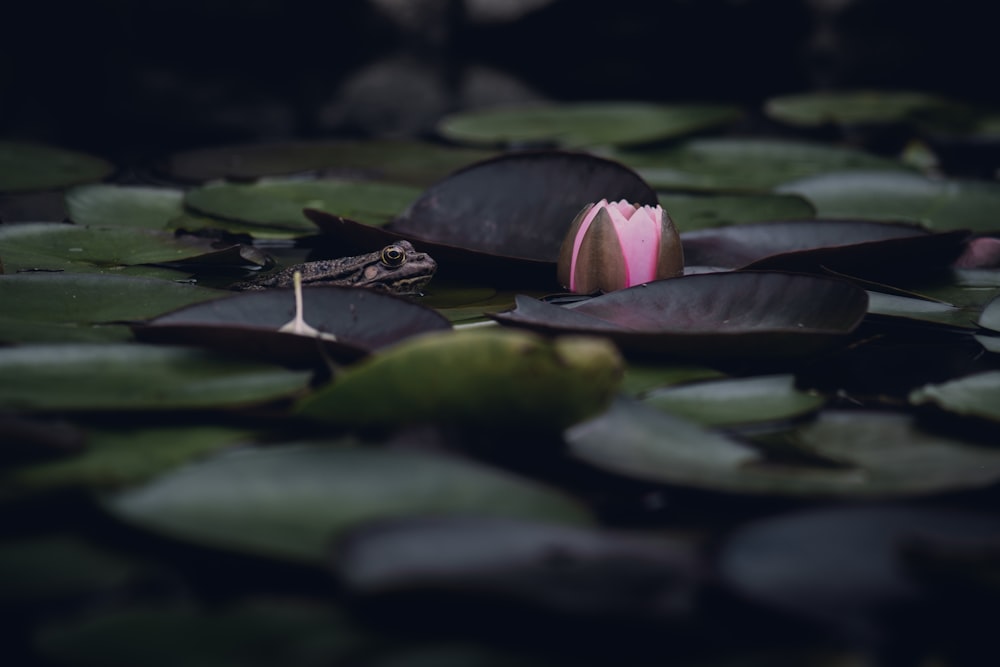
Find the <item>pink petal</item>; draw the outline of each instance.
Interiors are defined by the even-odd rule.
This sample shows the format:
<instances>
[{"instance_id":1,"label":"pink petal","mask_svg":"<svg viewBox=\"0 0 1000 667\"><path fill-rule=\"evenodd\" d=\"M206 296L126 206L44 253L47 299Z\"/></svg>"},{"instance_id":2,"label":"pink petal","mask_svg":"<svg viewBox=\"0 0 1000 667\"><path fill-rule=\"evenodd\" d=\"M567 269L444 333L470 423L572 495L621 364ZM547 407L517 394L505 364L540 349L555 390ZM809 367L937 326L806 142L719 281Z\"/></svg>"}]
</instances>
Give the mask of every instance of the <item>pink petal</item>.
<instances>
[{"instance_id":1,"label":"pink petal","mask_svg":"<svg viewBox=\"0 0 1000 667\"><path fill-rule=\"evenodd\" d=\"M614 208L621 212L626 219L631 218L634 213L635 213L636 207L623 198L617 202L612 202L607 205L611 208Z\"/></svg>"},{"instance_id":2,"label":"pink petal","mask_svg":"<svg viewBox=\"0 0 1000 667\"><path fill-rule=\"evenodd\" d=\"M617 209L609 209L624 256L626 268L626 285L630 286L654 280L656 276L656 269L659 252L660 223L658 218L651 215L648 207L641 207L634 212L631 218L627 220Z\"/></svg>"},{"instance_id":3,"label":"pink petal","mask_svg":"<svg viewBox=\"0 0 1000 667\"><path fill-rule=\"evenodd\" d=\"M601 208L607 207L608 203L606 199L603 199L593 205L587 213L577 232L574 242L570 268L570 283L569 287L570 291L576 291L576 266L581 244L594 218Z\"/></svg>"}]
</instances>

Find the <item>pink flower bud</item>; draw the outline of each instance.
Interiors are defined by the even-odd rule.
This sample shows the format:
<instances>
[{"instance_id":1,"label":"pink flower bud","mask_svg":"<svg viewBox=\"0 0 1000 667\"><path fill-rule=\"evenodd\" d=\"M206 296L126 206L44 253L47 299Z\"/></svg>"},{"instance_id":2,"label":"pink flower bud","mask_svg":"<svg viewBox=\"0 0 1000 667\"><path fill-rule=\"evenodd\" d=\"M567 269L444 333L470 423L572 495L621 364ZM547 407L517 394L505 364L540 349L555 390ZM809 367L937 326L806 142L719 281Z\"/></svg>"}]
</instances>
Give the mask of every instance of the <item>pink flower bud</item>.
<instances>
[{"instance_id":1,"label":"pink flower bud","mask_svg":"<svg viewBox=\"0 0 1000 667\"><path fill-rule=\"evenodd\" d=\"M659 206L635 206L623 200L610 203L603 199L597 203L588 205L576 216L561 247L558 263L558 279L563 286L575 293L608 292L659 279L680 276L683 272L683 255L678 232L668 214Z\"/></svg>"}]
</instances>

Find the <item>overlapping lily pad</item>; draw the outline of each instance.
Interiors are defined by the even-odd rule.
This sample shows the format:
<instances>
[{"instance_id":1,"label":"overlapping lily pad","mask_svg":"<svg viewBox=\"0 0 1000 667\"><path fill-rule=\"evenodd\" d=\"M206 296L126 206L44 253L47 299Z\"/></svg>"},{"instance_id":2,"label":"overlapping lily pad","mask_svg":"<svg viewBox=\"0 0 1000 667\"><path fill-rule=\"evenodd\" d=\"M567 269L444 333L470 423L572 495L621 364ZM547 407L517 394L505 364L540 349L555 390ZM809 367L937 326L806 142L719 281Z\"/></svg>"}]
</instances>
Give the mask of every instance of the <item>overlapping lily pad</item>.
<instances>
[{"instance_id":1,"label":"overlapping lily pad","mask_svg":"<svg viewBox=\"0 0 1000 667\"><path fill-rule=\"evenodd\" d=\"M526 332L493 329L429 334L406 341L343 371L327 386L300 401L297 413L310 419L352 426L387 426L416 423L457 424L492 432L529 430L555 432L604 408L620 384L623 363L617 351L606 340L578 337L550 341Z\"/></svg>"},{"instance_id":2,"label":"overlapping lily pad","mask_svg":"<svg viewBox=\"0 0 1000 667\"><path fill-rule=\"evenodd\" d=\"M109 497L108 508L128 521L166 534L204 544L302 561L322 562L332 541L342 532L368 521L404 516L473 514L527 518L573 524L590 523L590 513L574 499L546 486L480 464L428 453L357 447L347 440L321 444L303 444L242 450L179 469L144 486Z\"/></svg>"},{"instance_id":3,"label":"overlapping lily pad","mask_svg":"<svg viewBox=\"0 0 1000 667\"><path fill-rule=\"evenodd\" d=\"M490 315L503 324L552 333L584 333L608 336L627 352L701 359L743 357L778 358L813 354L836 345L859 324L867 309L867 296L862 289L844 281L811 276L772 272L724 272L689 276L653 282L610 293L563 307L524 296L517 297L515 310Z\"/></svg>"},{"instance_id":4,"label":"overlapping lily pad","mask_svg":"<svg viewBox=\"0 0 1000 667\"><path fill-rule=\"evenodd\" d=\"M782 184L777 188L778 192L802 195L813 203L819 217L919 222L935 230L965 229L975 231L1000 231L995 212L1000 206L1000 184L983 181L953 179L945 180L928 178L918 174L896 171L853 171L845 172L822 173Z\"/></svg>"},{"instance_id":5,"label":"overlapping lily pad","mask_svg":"<svg viewBox=\"0 0 1000 667\"><path fill-rule=\"evenodd\" d=\"M816 143L776 139L700 138L689 140L677 146L652 150L617 151L613 156L634 169L655 188L685 190L767 191L781 184L792 180L836 170L906 169L901 163L853 149Z\"/></svg>"},{"instance_id":6,"label":"overlapping lily pad","mask_svg":"<svg viewBox=\"0 0 1000 667\"><path fill-rule=\"evenodd\" d=\"M719 105L663 105L633 102L590 102L555 105L512 106L458 112L442 119L438 125L438 132L448 139L476 145L498 146L551 145L570 148L604 145L629 145L652 142L685 135L738 120L742 114L739 108Z\"/></svg>"},{"instance_id":7,"label":"overlapping lily pad","mask_svg":"<svg viewBox=\"0 0 1000 667\"><path fill-rule=\"evenodd\" d=\"M60 271L110 273L140 273L147 276L178 276L177 271L144 265L176 264L182 262L227 262L236 266L251 264L261 265L263 260L259 252L252 248L230 243L217 243L210 239L175 234L170 232L131 228L97 227L48 223L27 223L0 228L0 251L5 273L15 273L21 271Z\"/></svg>"},{"instance_id":8,"label":"overlapping lily pad","mask_svg":"<svg viewBox=\"0 0 1000 667\"><path fill-rule=\"evenodd\" d=\"M246 182L266 176L277 176L312 172L324 177L363 178L419 186L425 186L464 166L491 156L492 152L417 141L388 140L289 142L235 145L181 152L171 155L159 169L167 175L181 181L195 183L223 180Z\"/></svg>"},{"instance_id":9,"label":"overlapping lily pad","mask_svg":"<svg viewBox=\"0 0 1000 667\"><path fill-rule=\"evenodd\" d=\"M275 289L244 293L180 309L135 327L136 337L145 341L192 344L240 353L255 359L265 359L293 365L321 364L324 354L343 362L355 360L377 349L418 334L451 329L448 321L432 309L402 298L366 289L328 286L304 288L302 292L304 320L318 331L335 336L336 340L287 333L277 330L291 320L295 312L295 301L292 289Z\"/></svg>"},{"instance_id":10,"label":"overlapping lily pad","mask_svg":"<svg viewBox=\"0 0 1000 667\"><path fill-rule=\"evenodd\" d=\"M427 189L403 214L381 229L319 210L307 209L306 214L326 234L344 245L370 250L404 237L435 258L442 273L459 272L473 277L478 283L507 284L514 282L554 285L556 260L561 243L574 217L584 206L605 197L610 200L625 199L637 204L657 204L657 194L635 173L616 162L581 153L544 151L510 154L464 168Z\"/></svg>"},{"instance_id":11,"label":"overlapping lily pad","mask_svg":"<svg viewBox=\"0 0 1000 667\"><path fill-rule=\"evenodd\" d=\"M39 144L5 141L0 141L0 192L16 192L57 189L79 184L97 182L114 172L114 166L101 158L83 153Z\"/></svg>"},{"instance_id":12,"label":"overlapping lily pad","mask_svg":"<svg viewBox=\"0 0 1000 667\"><path fill-rule=\"evenodd\" d=\"M911 122L923 115L940 112L956 105L941 97L918 91L898 91L854 90L850 91L826 91L784 95L771 98L765 104L765 112L772 118L792 125L808 127L828 124L847 125L869 125Z\"/></svg>"},{"instance_id":13,"label":"overlapping lily pad","mask_svg":"<svg viewBox=\"0 0 1000 667\"><path fill-rule=\"evenodd\" d=\"M940 384L927 385L910 393L910 402L917 404L934 404L950 412L1000 422L1000 371L990 371L959 378Z\"/></svg>"},{"instance_id":14,"label":"overlapping lily pad","mask_svg":"<svg viewBox=\"0 0 1000 667\"><path fill-rule=\"evenodd\" d=\"M703 194L661 193L659 197L661 206L669 213L679 231L684 232L698 229L719 227L756 221L799 220L809 219L815 216L815 210L811 203L800 196L767 194Z\"/></svg>"},{"instance_id":15,"label":"overlapping lily pad","mask_svg":"<svg viewBox=\"0 0 1000 667\"><path fill-rule=\"evenodd\" d=\"M960 231L932 233L916 225L896 224L856 220L807 220L752 223L724 228L698 230L681 234L686 264L734 268L773 269L815 273L827 271L869 279L893 279L901 276L924 275L935 269L944 269L961 253L966 234Z\"/></svg>"},{"instance_id":16,"label":"overlapping lily pad","mask_svg":"<svg viewBox=\"0 0 1000 667\"><path fill-rule=\"evenodd\" d=\"M65 200L70 219L80 225L98 227L113 227L118 226L162 230L166 228L169 221L183 214L183 191L178 189L146 186L126 186L107 184L94 184L75 187L65 193Z\"/></svg>"},{"instance_id":17,"label":"overlapping lily pad","mask_svg":"<svg viewBox=\"0 0 1000 667\"><path fill-rule=\"evenodd\" d=\"M421 190L410 186L373 182L327 179L312 181L288 180L269 181L252 184L221 184L205 186L188 192L184 199L185 205L202 214L267 227L279 227L306 233L315 232L315 227L301 214L304 208L319 210L372 225L384 224L395 217L420 195Z\"/></svg>"},{"instance_id":18,"label":"overlapping lily pad","mask_svg":"<svg viewBox=\"0 0 1000 667\"><path fill-rule=\"evenodd\" d=\"M37 411L68 410L146 410L155 411L239 407L285 398L303 391L309 383L311 372L295 372L269 364L240 360L187 348L130 344L44 344L0 349L0 408Z\"/></svg>"},{"instance_id":19,"label":"overlapping lily pad","mask_svg":"<svg viewBox=\"0 0 1000 667\"><path fill-rule=\"evenodd\" d=\"M983 487L1000 480L1000 450L920 430L908 414L840 411L823 412L818 419L792 433L783 448L756 447L638 403L622 401L605 414L568 429L566 436L572 455L595 466L636 479L723 492L790 496L879 497L901 497ZM792 452L792 460L782 457Z\"/></svg>"}]
</instances>

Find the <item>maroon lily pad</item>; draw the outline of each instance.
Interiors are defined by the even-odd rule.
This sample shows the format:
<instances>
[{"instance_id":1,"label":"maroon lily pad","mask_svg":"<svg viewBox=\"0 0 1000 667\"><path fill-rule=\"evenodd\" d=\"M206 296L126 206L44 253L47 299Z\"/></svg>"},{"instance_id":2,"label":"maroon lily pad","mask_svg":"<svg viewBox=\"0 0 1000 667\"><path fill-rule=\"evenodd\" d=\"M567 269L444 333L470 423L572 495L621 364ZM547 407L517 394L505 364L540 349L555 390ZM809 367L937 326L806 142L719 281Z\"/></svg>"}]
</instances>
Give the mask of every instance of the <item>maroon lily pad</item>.
<instances>
[{"instance_id":1,"label":"maroon lily pad","mask_svg":"<svg viewBox=\"0 0 1000 667\"><path fill-rule=\"evenodd\" d=\"M855 220L804 220L754 223L720 228L691 231L681 235L686 263L692 266L699 265L760 270L779 270L811 273L832 272L867 279L887 279L915 274L924 276L929 269L948 267L961 253L968 233L964 231L933 233L917 225Z\"/></svg>"},{"instance_id":2,"label":"maroon lily pad","mask_svg":"<svg viewBox=\"0 0 1000 667\"><path fill-rule=\"evenodd\" d=\"M305 214L326 234L335 238L339 245L360 249L377 248L404 237L434 257L442 275L475 276L478 280L500 284L555 284L555 265L561 244L576 214L587 204L604 198L611 200L625 199L636 204L657 205L656 192L633 171L617 162L586 154L557 151L541 151L509 154L476 163L453 173L429 188L399 217L379 229L314 209L305 209Z\"/></svg>"},{"instance_id":3,"label":"maroon lily pad","mask_svg":"<svg viewBox=\"0 0 1000 667\"><path fill-rule=\"evenodd\" d=\"M292 289L274 289L240 294L180 309L133 327L136 338L150 342L192 344L235 352L256 358L302 367L319 364L324 356L344 363L356 360L380 348L417 334L451 328L448 320L433 310L403 298L367 289L329 286L303 288L303 309L305 322L323 333L335 335L335 340L277 331L294 316L294 293Z\"/></svg>"},{"instance_id":4,"label":"maroon lily pad","mask_svg":"<svg viewBox=\"0 0 1000 667\"><path fill-rule=\"evenodd\" d=\"M500 323L548 333L583 333L609 336L626 353L706 359L727 358L788 358L807 355L835 346L857 327L867 311L867 292L844 280L778 272L740 271L700 274L653 282L610 293L563 307L518 295L514 310L489 315Z\"/></svg>"}]
</instances>

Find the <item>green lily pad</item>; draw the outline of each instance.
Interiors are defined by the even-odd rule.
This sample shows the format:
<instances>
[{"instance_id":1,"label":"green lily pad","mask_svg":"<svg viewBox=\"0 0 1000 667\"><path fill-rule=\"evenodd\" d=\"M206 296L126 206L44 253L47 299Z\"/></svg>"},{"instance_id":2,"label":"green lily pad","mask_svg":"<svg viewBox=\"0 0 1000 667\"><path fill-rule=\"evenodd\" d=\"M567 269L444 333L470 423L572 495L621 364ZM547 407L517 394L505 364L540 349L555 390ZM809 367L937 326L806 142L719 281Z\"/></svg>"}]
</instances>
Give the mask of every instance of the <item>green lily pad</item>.
<instances>
[{"instance_id":1,"label":"green lily pad","mask_svg":"<svg viewBox=\"0 0 1000 667\"><path fill-rule=\"evenodd\" d=\"M647 361L642 362L630 361L626 369L621 389L622 393L631 396L642 396L654 389L690 382L695 382L703 380L712 380L724 378L725 374L709 367L683 364L657 364Z\"/></svg>"},{"instance_id":2,"label":"green lily pad","mask_svg":"<svg viewBox=\"0 0 1000 667\"><path fill-rule=\"evenodd\" d=\"M86 154L43 145L8 141L0 141L0 192L16 192L57 189L79 184L97 182L109 176L114 170L114 166L101 158Z\"/></svg>"},{"instance_id":3,"label":"green lily pad","mask_svg":"<svg viewBox=\"0 0 1000 667\"><path fill-rule=\"evenodd\" d=\"M62 619L43 628L34 640L39 652L54 664L78 667L101 665L105 667L178 667L272 667L279 664L294 667L313 667L347 663L369 642L368 635L356 627L339 610L321 605L288 600L251 599L240 604L202 609L174 604L158 608L147 607L118 609Z\"/></svg>"},{"instance_id":4,"label":"green lily pad","mask_svg":"<svg viewBox=\"0 0 1000 667\"><path fill-rule=\"evenodd\" d=\"M938 324L964 329L975 329L974 320L975 316L968 311L950 304L937 301L908 297L900 295L869 291L869 314L908 319Z\"/></svg>"},{"instance_id":5,"label":"green lily pad","mask_svg":"<svg viewBox=\"0 0 1000 667\"><path fill-rule=\"evenodd\" d=\"M773 375L767 376L703 381L660 389L647 394L642 398L645 403L663 411L709 426L728 426L795 419L816 411L824 405L825 398L817 394L796 389L794 375Z\"/></svg>"},{"instance_id":6,"label":"green lily pad","mask_svg":"<svg viewBox=\"0 0 1000 667\"><path fill-rule=\"evenodd\" d=\"M135 562L69 534L54 534L0 542L0 603L35 602L104 591L123 586L140 574L141 567Z\"/></svg>"},{"instance_id":7,"label":"green lily pad","mask_svg":"<svg viewBox=\"0 0 1000 667\"><path fill-rule=\"evenodd\" d=\"M1000 354L1000 336L994 336L978 335L974 337L987 351Z\"/></svg>"},{"instance_id":8,"label":"green lily pad","mask_svg":"<svg viewBox=\"0 0 1000 667\"><path fill-rule=\"evenodd\" d=\"M346 530L371 521L395 517L430 515L476 515L528 518L574 524L590 523L590 514L574 500L540 484L477 463L423 452L350 447L347 440L339 445L289 445L236 451L176 470L144 486L108 497L106 506L125 520L172 536L214 546L303 561L322 563L333 540Z\"/></svg>"},{"instance_id":9,"label":"green lily pad","mask_svg":"<svg viewBox=\"0 0 1000 667\"><path fill-rule=\"evenodd\" d=\"M9 470L1 476L6 490L32 490L71 486L114 487L143 482L174 467L244 441L250 436L249 430L209 425L148 428L93 429L88 432L85 451L77 456L20 466Z\"/></svg>"},{"instance_id":10,"label":"green lily pad","mask_svg":"<svg viewBox=\"0 0 1000 667\"><path fill-rule=\"evenodd\" d=\"M960 229L989 232L1000 230L1000 225L994 212L1000 207L1000 184L981 181L952 179L948 180L931 179L918 174L895 171L851 171L820 174L782 184L777 188L778 192L801 195L814 203L818 217L919 222L933 229L942 231Z\"/></svg>"},{"instance_id":11,"label":"green lily pad","mask_svg":"<svg viewBox=\"0 0 1000 667\"><path fill-rule=\"evenodd\" d=\"M133 335L128 325L122 324L96 325L68 322L50 322L13 318L0 315L0 343L71 343L125 342L133 339Z\"/></svg>"},{"instance_id":12,"label":"green lily pad","mask_svg":"<svg viewBox=\"0 0 1000 667\"><path fill-rule=\"evenodd\" d=\"M274 226L259 225L188 213L184 213L167 221L166 229L195 234L206 233L210 235L220 232L242 236L249 236L255 239L278 239L283 240L294 239L312 234L316 230L295 230Z\"/></svg>"},{"instance_id":13,"label":"green lily pad","mask_svg":"<svg viewBox=\"0 0 1000 667\"><path fill-rule=\"evenodd\" d=\"M674 193L660 193L659 198L660 204L670 215L680 232L733 225L747 222L809 219L815 217L815 209L809 201L799 196L766 194L724 195L697 195Z\"/></svg>"},{"instance_id":14,"label":"green lily pad","mask_svg":"<svg viewBox=\"0 0 1000 667\"><path fill-rule=\"evenodd\" d=\"M962 415L977 417L1000 422L1000 371L989 371L963 377L939 384L930 384L912 392L909 398L910 402L916 404L934 404L947 411Z\"/></svg>"},{"instance_id":15,"label":"green lily pad","mask_svg":"<svg viewBox=\"0 0 1000 667\"><path fill-rule=\"evenodd\" d=\"M432 333L403 342L341 372L332 384L301 400L297 412L304 417L348 425L391 425L410 422L460 423L495 430L530 428L557 430L595 413L608 404L621 379L624 364L611 343L595 338L569 338L550 341L526 332L486 329L460 332Z\"/></svg>"},{"instance_id":16,"label":"green lily pad","mask_svg":"<svg viewBox=\"0 0 1000 667\"><path fill-rule=\"evenodd\" d=\"M978 323L981 327L995 331L1000 333L1000 296L990 301L983 309L980 315Z\"/></svg>"},{"instance_id":17,"label":"green lily pad","mask_svg":"<svg viewBox=\"0 0 1000 667\"><path fill-rule=\"evenodd\" d=\"M316 226L303 216L303 208L315 209L370 225L383 225L398 215L421 194L421 189L404 185L332 179L319 181L271 181L252 184L232 184L210 185L190 191L185 198L185 205L204 215L235 220L245 223L316 233Z\"/></svg>"},{"instance_id":18,"label":"green lily pad","mask_svg":"<svg viewBox=\"0 0 1000 667\"><path fill-rule=\"evenodd\" d=\"M184 182L197 183L220 180L247 182L262 177L314 172L324 177L361 178L418 186L427 186L461 167L492 156L493 152L418 141L386 140L344 141L289 142L237 145L187 151L171 155L159 169L168 176Z\"/></svg>"},{"instance_id":19,"label":"green lily pad","mask_svg":"<svg viewBox=\"0 0 1000 667\"><path fill-rule=\"evenodd\" d=\"M212 240L189 236L176 236L171 232L129 228L101 228L49 223L27 223L0 227L0 256L6 273L29 271L114 272L123 273L125 268L140 265L174 263L195 260L209 262L213 255L225 255L232 263L249 264L256 260L242 251L241 247L231 244L216 248ZM161 273L167 270L152 267Z\"/></svg>"},{"instance_id":20,"label":"green lily pad","mask_svg":"<svg viewBox=\"0 0 1000 667\"><path fill-rule=\"evenodd\" d=\"M54 323L96 324L144 320L181 307L231 295L231 292L154 279L92 274L38 273L0 275L0 311L4 318L29 322Z\"/></svg>"},{"instance_id":21,"label":"green lily pad","mask_svg":"<svg viewBox=\"0 0 1000 667\"><path fill-rule=\"evenodd\" d=\"M774 139L706 138L689 140L677 146L663 149L619 151L610 156L635 169L653 188L690 190L766 191L792 180L836 170L905 169L900 163L853 149L808 142Z\"/></svg>"},{"instance_id":22,"label":"green lily pad","mask_svg":"<svg viewBox=\"0 0 1000 667\"><path fill-rule=\"evenodd\" d=\"M235 360L193 349L122 344L91 345L83 344L45 344L0 349L0 408L27 410L167 410L239 407L283 398L305 390L312 374L259 363Z\"/></svg>"},{"instance_id":23,"label":"green lily pad","mask_svg":"<svg viewBox=\"0 0 1000 667\"><path fill-rule=\"evenodd\" d=\"M786 95L770 98L765 104L765 112L770 118L792 125L810 127L828 124L849 125L862 125L910 122L920 115L945 109L955 104L941 97L917 91L894 91L856 90L852 91L828 91Z\"/></svg>"},{"instance_id":24,"label":"green lily pad","mask_svg":"<svg viewBox=\"0 0 1000 667\"><path fill-rule=\"evenodd\" d=\"M842 411L824 412L814 421L790 434L789 450L808 456L814 463L790 462L681 418L670 415L640 403L620 401L612 410L569 429L565 435L573 456L599 468L646 481L733 493L816 497L901 497L983 487L1000 480L1000 450L920 430L908 414Z\"/></svg>"},{"instance_id":25,"label":"green lily pad","mask_svg":"<svg viewBox=\"0 0 1000 667\"><path fill-rule=\"evenodd\" d=\"M98 227L129 227L164 230L170 220L183 214L183 191L178 189L141 186L126 186L106 184L77 186L65 193L66 206L71 220L80 225Z\"/></svg>"},{"instance_id":26,"label":"green lily pad","mask_svg":"<svg viewBox=\"0 0 1000 667\"><path fill-rule=\"evenodd\" d=\"M741 111L735 107L715 105L661 105L632 102L588 102L545 106L503 107L459 112L445 117L438 124L438 132L446 138L463 143L494 146L536 144L549 144L569 148L603 145L630 145L663 140L734 122L742 116Z\"/></svg>"}]
</instances>

